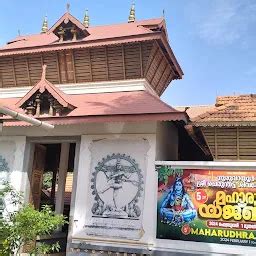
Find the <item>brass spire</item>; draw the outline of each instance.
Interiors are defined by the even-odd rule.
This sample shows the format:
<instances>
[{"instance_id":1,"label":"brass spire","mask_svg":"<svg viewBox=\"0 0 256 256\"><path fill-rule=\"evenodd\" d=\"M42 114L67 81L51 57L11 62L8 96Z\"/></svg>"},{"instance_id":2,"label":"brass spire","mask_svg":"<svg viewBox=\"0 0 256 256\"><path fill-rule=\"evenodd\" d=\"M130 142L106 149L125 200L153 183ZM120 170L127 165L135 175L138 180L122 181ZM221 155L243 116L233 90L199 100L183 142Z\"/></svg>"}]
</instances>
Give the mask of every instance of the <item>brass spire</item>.
<instances>
[{"instance_id":1,"label":"brass spire","mask_svg":"<svg viewBox=\"0 0 256 256\"><path fill-rule=\"evenodd\" d=\"M48 20L46 15L44 18L44 19L41 31L41 33L45 33L48 32Z\"/></svg>"},{"instance_id":2,"label":"brass spire","mask_svg":"<svg viewBox=\"0 0 256 256\"><path fill-rule=\"evenodd\" d=\"M67 13L71 12L70 11L70 5L69 1L66 5Z\"/></svg>"},{"instance_id":3,"label":"brass spire","mask_svg":"<svg viewBox=\"0 0 256 256\"><path fill-rule=\"evenodd\" d=\"M130 11L129 18L128 19L128 23L135 22L135 3L132 3L132 5Z\"/></svg>"},{"instance_id":4,"label":"brass spire","mask_svg":"<svg viewBox=\"0 0 256 256\"><path fill-rule=\"evenodd\" d=\"M87 29L89 27L89 23L90 21L88 11L87 9L85 12L84 21L83 19L83 24Z\"/></svg>"}]
</instances>

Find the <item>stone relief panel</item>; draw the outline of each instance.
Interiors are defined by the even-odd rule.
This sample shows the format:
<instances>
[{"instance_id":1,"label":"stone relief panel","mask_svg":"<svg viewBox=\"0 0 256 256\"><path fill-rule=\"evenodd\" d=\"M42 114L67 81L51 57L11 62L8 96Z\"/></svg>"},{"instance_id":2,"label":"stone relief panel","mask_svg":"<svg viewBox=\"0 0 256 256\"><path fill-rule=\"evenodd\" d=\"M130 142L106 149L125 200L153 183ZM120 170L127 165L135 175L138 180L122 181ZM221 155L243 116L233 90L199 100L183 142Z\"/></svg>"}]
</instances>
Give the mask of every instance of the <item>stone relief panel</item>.
<instances>
[{"instance_id":1,"label":"stone relief panel","mask_svg":"<svg viewBox=\"0 0 256 256\"><path fill-rule=\"evenodd\" d=\"M86 223L85 227L87 235L91 235L111 237L119 237L133 239L139 239L143 234L142 220L143 214L144 192L144 182L146 173L147 153L149 149L149 145L148 141L143 139L136 140L107 139L109 140L96 141L92 143L90 148L91 154L91 165L89 186L90 190L87 211Z\"/></svg>"},{"instance_id":2,"label":"stone relief panel","mask_svg":"<svg viewBox=\"0 0 256 256\"><path fill-rule=\"evenodd\" d=\"M119 154L108 155L99 162L92 174L91 185L92 193L95 197L95 201L91 210L94 216L100 216L110 218L138 218L141 214L141 210L138 204L139 199L143 192L143 176L141 170L136 162L136 160L127 155L118 153Z\"/></svg>"}]
</instances>

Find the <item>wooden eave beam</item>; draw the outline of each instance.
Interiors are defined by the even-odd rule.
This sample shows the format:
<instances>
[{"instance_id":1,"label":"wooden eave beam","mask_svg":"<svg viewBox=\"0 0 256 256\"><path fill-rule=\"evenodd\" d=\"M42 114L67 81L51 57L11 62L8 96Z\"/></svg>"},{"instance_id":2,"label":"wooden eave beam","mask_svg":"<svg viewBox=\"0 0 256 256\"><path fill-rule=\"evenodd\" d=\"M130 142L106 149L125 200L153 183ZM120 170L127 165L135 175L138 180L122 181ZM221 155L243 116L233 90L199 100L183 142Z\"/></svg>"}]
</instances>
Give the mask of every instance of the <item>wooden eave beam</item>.
<instances>
[{"instance_id":1,"label":"wooden eave beam","mask_svg":"<svg viewBox=\"0 0 256 256\"><path fill-rule=\"evenodd\" d=\"M126 74L125 59L125 52L124 45L122 45L122 56L123 70L123 78L126 79Z\"/></svg>"},{"instance_id":2,"label":"wooden eave beam","mask_svg":"<svg viewBox=\"0 0 256 256\"><path fill-rule=\"evenodd\" d=\"M143 69L143 57L142 48L142 44L140 41L139 46L140 51L139 49L140 53L140 73L142 79L144 74Z\"/></svg>"},{"instance_id":3,"label":"wooden eave beam","mask_svg":"<svg viewBox=\"0 0 256 256\"><path fill-rule=\"evenodd\" d=\"M153 82L156 75L156 74L161 66L161 65L164 60L164 56L162 55L160 58L158 63L157 64L157 69L156 69L152 78L150 82L152 83ZM156 83L155 89L158 84L162 76L162 74L159 79ZM163 72L162 73L163 75Z\"/></svg>"},{"instance_id":4,"label":"wooden eave beam","mask_svg":"<svg viewBox=\"0 0 256 256\"><path fill-rule=\"evenodd\" d=\"M105 51L105 56L106 70L107 80L109 80L109 71L108 56L108 51L107 46L104 47Z\"/></svg>"},{"instance_id":5,"label":"wooden eave beam","mask_svg":"<svg viewBox=\"0 0 256 256\"><path fill-rule=\"evenodd\" d=\"M167 62L163 71L157 84L156 85L155 90L158 90L159 86L160 84L161 86L161 82L162 78L166 71L168 67L168 63Z\"/></svg>"},{"instance_id":6,"label":"wooden eave beam","mask_svg":"<svg viewBox=\"0 0 256 256\"><path fill-rule=\"evenodd\" d=\"M17 85L16 73L15 70L14 57L10 58L12 59L12 66L13 76L15 88Z\"/></svg>"},{"instance_id":7,"label":"wooden eave beam","mask_svg":"<svg viewBox=\"0 0 256 256\"><path fill-rule=\"evenodd\" d=\"M176 75L175 74L173 70L171 69L170 68L170 73L167 77L165 81L163 83L164 86L160 89L159 94L161 95L167 87L171 80L173 80Z\"/></svg>"},{"instance_id":8,"label":"wooden eave beam","mask_svg":"<svg viewBox=\"0 0 256 256\"><path fill-rule=\"evenodd\" d=\"M161 43L163 47L161 47L162 52L164 48L166 50L166 54L165 55L169 58L169 62L174 66L176 71L177 71L178 77L179 78L181 79L184 74L174 54L166 38L162 33L161 36L160 40L158 40L158 44L161 46Z\"/></svg>"},{"instance_id":9,"label":"wooden eave beam","mask_svg":"<svg viewBox=\"0 0 256 256\"><path fill-rule=\"evenodd\" d=\"M88 48L89 63L89 68L91 81L93 81L93 77L92 66L92 61L90 48Z\"/></svg>"},{"instance_id":10,"label":"wooden eave beam","mask_svg":"<svg viewBox=\"0 0 256 256\"><path fill-rule=\"evenodd\" d=\"M157 68L156 68L150 81L150 85L154 79L157 72L159 68L160 64L161 63L163 59L163 55L158 57L160 58L157 60L156 60L156 64ZM156 58L157 54L155 57Z\"/></svg>"},{"instance_id":11,"label":"wooden eave beam","mask_svg":"<svg viewBox=\"0 0 256 256\"><path fill-rule=\"evenodd\" d=\"M77 83L77 79L75 65L74 51L72 48L71 52L72 62L73 73L74 83Z\"/></svg>"},{"instance_id":12,"label":"wooden eave beam","mask_svg":"<svg viewBox=\"0 0 256 256\"><path fill-rule=\"evenodd\" d=\"M153 44L153 46L151 50L147 64L145 70L145 77L146 77L149 70L151 66L154 61L155 58L158 53L159 50L157 46L155 45L157 44Z\"/></svg>"},{"instance_id":13,"label":"wooden eave beam","mask_svg":"<svg viewBox=\"0 0 256 256\"><path fill-rule=\"evenodd\" d=\"M26 58L26 62L27 74L28 81L30 86L32 86L32 83L30 74L30 70L28 58Z\"/></svg>"}]
</instances>

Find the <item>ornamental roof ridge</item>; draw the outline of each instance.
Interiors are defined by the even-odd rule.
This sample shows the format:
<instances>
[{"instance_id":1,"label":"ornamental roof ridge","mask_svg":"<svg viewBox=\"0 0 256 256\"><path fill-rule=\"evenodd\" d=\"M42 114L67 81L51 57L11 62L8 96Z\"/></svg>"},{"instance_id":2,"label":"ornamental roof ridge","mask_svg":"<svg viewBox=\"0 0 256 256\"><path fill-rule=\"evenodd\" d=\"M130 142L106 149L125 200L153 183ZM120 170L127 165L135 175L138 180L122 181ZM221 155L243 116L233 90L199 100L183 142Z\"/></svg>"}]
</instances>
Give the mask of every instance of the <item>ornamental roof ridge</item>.
<instances>
[{"instance_id":1,"label":"ornamental roof ridge","mask_svg":"<svg viewBox=\"0 0 256 256\"><path fill-rule=\"evenodd\" d=\"M55 30L56 28L62 24L62 22L67 23L69 22L67 21L70 21L75 25L82 30L86 31L89 34L85 26L76 18L68 12L67 12L65 13L64 13L58 21L49 29L47 33L49 34Z\"/></svg>"},{"instance_id":2,"label":"ornamental roof ridge","mask_svg":"<svg viewBox=\"0 0 256 256\"><path fill-rule=\"evenodd\" d=\"M39 91L40 93L44 93L46 91L51 94L51 96L57 100L62 106L68 108L73 109L76 107L75 106L69 103L66 98L67 98L67 95L62 91L46 79L46 70L47 66L45 63L42 68L42 75L40 81L36 83L30 91L15 104L16 107L21 108L24 103L26 102L34 95Z\"/></svg>"}]
</instances>

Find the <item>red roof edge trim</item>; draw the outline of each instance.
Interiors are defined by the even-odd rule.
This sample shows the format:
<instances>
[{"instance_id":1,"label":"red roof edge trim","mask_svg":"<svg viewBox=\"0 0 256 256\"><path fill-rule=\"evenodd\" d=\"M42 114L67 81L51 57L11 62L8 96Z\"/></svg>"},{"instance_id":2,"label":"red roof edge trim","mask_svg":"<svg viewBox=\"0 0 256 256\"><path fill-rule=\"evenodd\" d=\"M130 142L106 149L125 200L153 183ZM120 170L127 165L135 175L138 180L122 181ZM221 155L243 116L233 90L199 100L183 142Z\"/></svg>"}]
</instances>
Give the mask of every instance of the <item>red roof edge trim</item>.
<instances>
[{"instance_id":1,"label":"red roof edge trim","mask_svg":"<svg viewBox=\"0 0 256 256\"><path fill-rule=\"evenodd\" d=\"M69 49L74 49L85 48L102 46L109 45L114 45L126 43L130 43L143 41L156 40L161 39L161 32L155 32L151 34L145 34L129 36L116 38L100 39L88 41L77 41L70 43L71 42L65 43L61 43L42 46L32 47L22 48L12 49L8 49L0 50L0 56L17 55L32 53L45 52L62 50Z\"/></svg>"},{"instance_id":2,"label":"red roof edge trim","mask_svg":"<svg viewBox=\"0 0 256 256\"><path fill-rule=\"evenodd\" d=\"M169 113L139 114L123 115L97 116L72 117L45 118L37 118L40 120L46 121L51 124L58 125L73 125L87 123L94 123L117 122L136 122L159 121L183 121L185 124L188 121L186 115L185 116L183 112L179 112L175 113ZM9 121L4 121L4 126L8 127L12 126L16 127L23 126L30 126L30 125L24 122L12 120L7 120Z\"/></svg>"}]
</instances>

